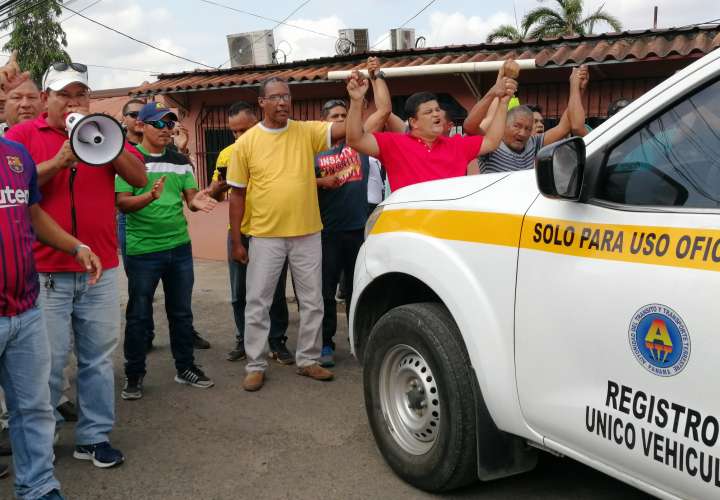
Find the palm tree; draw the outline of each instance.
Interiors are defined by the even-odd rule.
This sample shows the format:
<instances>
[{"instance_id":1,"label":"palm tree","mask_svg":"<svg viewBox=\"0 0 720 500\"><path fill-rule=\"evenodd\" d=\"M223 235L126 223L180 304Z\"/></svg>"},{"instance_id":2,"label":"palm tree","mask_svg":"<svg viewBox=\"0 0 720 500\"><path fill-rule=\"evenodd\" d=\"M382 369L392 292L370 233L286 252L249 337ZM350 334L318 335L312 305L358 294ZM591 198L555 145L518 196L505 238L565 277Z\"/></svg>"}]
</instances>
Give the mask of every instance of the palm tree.
<instances>
[{"instance_id":1,"label":"palm tree","mask_svg":"<svg viewBox=\"0 0 720 500\"><path fill-rule=\"evenodd\" d=\"M583 0L554 0L561 8L557 10L547 7L539 7L528 12L523 18L522 27L525 33L531 38L544 38L568 35L583 35L592 34L594 28L597 23L606 23L615 31L622 31L622 25L618 19L608 12L603 10L604 3L595 11L586 17L583 17Z\"/></svg>"},{"instance_id":2,"label":"palm tree","mask_svg":"<svg viewBox=\"0 0 720 500\"><path fill-rule=\"evenodd\" d=\"M516 27L506 24L498 27L490 33L488 35L486 39L487 43L492 43L505 41L510 42L518 42L524 39L527 34L527 30L525 30L521 33Z\"/></svg>"}]
</instances>

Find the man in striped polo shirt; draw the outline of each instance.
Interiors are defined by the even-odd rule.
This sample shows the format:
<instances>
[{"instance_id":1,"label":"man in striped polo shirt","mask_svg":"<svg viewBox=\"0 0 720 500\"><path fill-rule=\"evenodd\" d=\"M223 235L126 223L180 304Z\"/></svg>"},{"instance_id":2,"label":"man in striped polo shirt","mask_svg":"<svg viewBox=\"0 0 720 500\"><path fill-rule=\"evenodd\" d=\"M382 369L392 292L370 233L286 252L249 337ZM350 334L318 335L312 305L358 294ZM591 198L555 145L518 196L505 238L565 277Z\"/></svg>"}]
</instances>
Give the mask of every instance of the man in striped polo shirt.
<instances>
[{"instance_id":1,"label":"man in striped polo shirt","mask_svg":"<svg viewBox=\"0 0 720 500\"><path fill-rule=\"evenodd\" d=\"M121 397L127 400L142 398L142 384L146 371L146 334L152 320L152 300L158 284L162 279L169 325L171 346L177 373L174 381L200 388L212 387L214 383L194 364L191 301L194 278L191 243L183 210L183 199L191 211L211 211L217 202L208 195L208 190L199 191L188 157L168 148L178 117L160 103L154 102L144 105L137 117L142 129L142 143L136 147L144 156L148 179L147 186L135 189L118 176L116 182L117 204L119 209L127 214L126 231L126 252L129 298L126 313L126 325L124 345L126 381Z\"/></svg>"},{"instance_id":2,"label":"man in striped polo shirt","mask_svg":"<svg viewBox=\"0 0 720 500\"><path fill-rule=\"evenodd\" d=\"M535 128L533 111L529 106L523 105L510 109L507 114L505 131L500 146L495 150L480 157L480 173L507 172L534 168L537 154L542 147L562 139L572 133L576 135L585 135L585 111L582 104L582 94L589 80L588 72L585 66L572 69L570 80L570 94L567 108L557 126L542 133L534 134ZM464 131L470 135L481 134L489 120L477 112L480 106L476 106L469 114L464 123ZM492 108L498 105L496 99L487 115L492 116Z\"/></svg>"}]
</instances>

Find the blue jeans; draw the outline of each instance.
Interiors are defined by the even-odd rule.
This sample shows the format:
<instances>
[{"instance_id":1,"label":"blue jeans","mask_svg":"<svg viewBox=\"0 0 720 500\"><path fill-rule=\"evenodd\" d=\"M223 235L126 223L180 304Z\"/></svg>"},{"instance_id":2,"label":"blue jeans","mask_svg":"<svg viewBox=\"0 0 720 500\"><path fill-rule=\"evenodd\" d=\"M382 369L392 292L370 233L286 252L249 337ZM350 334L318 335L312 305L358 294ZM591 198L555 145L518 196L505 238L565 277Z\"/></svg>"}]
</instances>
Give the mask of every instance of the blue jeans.
<instances>
[{"instance_id":1,"label":"blue jeans","mask_svg":"<svg viewBox=\"0 0 720 500\"><path fill-rule=\"evenodd\" d=\"M63 372L68 360L72 337L78 364L77 383L78 420L75 430L75 441L77 445L87 445L107 441L115 420L114 379L112 355L118 343L120 317L118 287L118 268L104 270L102 277L95 285L89 286L87 273L40 273L40 302L48 329L51 351L50 389L52 407L56 408L62 394L64 377ZM62 417L56 411L56 419L61 423Z\"/></svg>"},{"instance_id":2,"label":"blue jeans","mask_svg":"<svg viewBox=\"0 0 720 500\"><path fill-rule=\"evenodd\" d=\"M246 286L247 266L233 260L231 256L232 242L228 233L228 259L231 293L231 300L236 328L236 342L244 342L246 294ZM285 291L288 267L286 262L281 273L274 295L270 311L270 323L269 340L272 348L278 340L284 340L289 323L289 315ZM242 236L242 241L245 248L249 250L249 238Z\"/></svg>"},{"instance_id":3,"label":"blue jeans","mask_svg":"<svg viewBox=\"0 0 720 500\"><path fill-rule=\"evenodd\" d=\"M118 246L120 250L124 268L127 265L126 260L126 214L118 210L116 218L117 226L117 230Z\"/></svg>"},{"instance_id":4,"label":"blue jeans","mask_svg":"<svg viewBox=\"0 0 720 500\"><path fill-rule=\"evenodd\" d=\"M39 498L54 489L59 489L60 485L53 473L53 439L55 424L48 382L50 374L50 349L45 324L39 308L35 307L19 315L12 317L0 317L0 384L4 391L10 417L10 435L15 473L15 491L18 498L30 500Z\"/></svg>"},{"instance_id":5,"label":"blue jeans","mask_svg":"<svg viewBox=\"0 0 720 500\"><path fill-rule=\"evenodd\" d=\"M124 347L126 376L137 375L144 376L146 372L146 333L150 327L153 313L152 302L158 284L162 279L171 346L177 372L181 373L194 365L192 326L193 322L191 303L194 275L191 245L188 243L169 250L138 255L127 255L128 288L129 296L126 314L126 323Z\"/></svg>"},{"instance_id":6,"label":"blue jeans","mask_svg":"<svg viewBox=\"0 0 720 500\"><path fill-rule=\"evenodd\" d=\"M122 260L124 269L127 277L126 240L126 221L127 215L119 210L117 213L117 229L118 245L121 252ZM154 328L154 321L151 315L149 329L147 333L147 344L152 343L155 337Z\"/></svg>"}]
</instances>

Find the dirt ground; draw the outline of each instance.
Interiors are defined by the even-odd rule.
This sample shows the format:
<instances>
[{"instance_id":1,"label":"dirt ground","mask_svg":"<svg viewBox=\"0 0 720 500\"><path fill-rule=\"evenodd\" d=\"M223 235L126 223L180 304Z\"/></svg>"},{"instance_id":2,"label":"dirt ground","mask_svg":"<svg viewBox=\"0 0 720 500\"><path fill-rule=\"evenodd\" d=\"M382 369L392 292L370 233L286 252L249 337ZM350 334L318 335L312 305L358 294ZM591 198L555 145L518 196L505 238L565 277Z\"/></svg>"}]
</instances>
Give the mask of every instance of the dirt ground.
<instances>
[{"instance_id":1,"label":"dirt ground","mask_svg":"<svg viewBox=\"0 0 720 500\"><path fill-rule=\"evenodd\" d=\"M196 352L197 361L217 385L204 391L175 383L161 289L155 298L156 348L149 356L144 399L125 402L118 397L122 383L122 347L115 352L117 422L111 441L127 455L126 464L106 471L72 458L73 426L64 426L56 452L56 473L69 500L120 499L234 499L238 498L297 499L413 499L436 498L406 485L387 467L376 448L368 426L363 403L361 367L349 353L344 317L338 321L336 381L324 383L297 376L294 368L271 364L265 387L257 393L247 393L241 389L244 362L227 362L225 356L235 343L226 263L197 260L193 310L196 328L212 343L212 349ZM630 487L572 461L543 454L539 466L530 474L477 485L444 496L450 498L516 499L638 499L647 497ZM296 305L291 303L290 348L294 347L298 319ZM12 478L0 481L0 499L12 499ZM127 294L124 280L120 307L124 308Z\"/></svg>"}]
</instances>

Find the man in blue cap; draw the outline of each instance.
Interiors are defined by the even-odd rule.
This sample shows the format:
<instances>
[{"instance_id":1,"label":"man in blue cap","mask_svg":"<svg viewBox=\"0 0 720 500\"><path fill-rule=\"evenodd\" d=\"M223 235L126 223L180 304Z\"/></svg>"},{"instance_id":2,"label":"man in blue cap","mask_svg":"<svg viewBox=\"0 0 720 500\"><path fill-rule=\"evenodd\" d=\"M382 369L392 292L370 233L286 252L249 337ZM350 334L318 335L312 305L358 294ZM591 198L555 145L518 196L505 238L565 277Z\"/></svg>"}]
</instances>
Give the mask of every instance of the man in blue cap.
<instances>
[{"instance_id":1,"label":"man in blue cap","mask_svg":"<svg viewBox=\"0 0 720 500\"><path fill-rule=\"evenodd\" d=\"M127 400L141 399L143 392L143 379L146 373L146 333L150 327L152 315L152 302L158 283L162 280L169 325L171 347L177 373L175 382L199 388L209 388L215 384L194 364L191 301L194 278L191 243L183 210L183 200L190 210L210 212L217 202L209 196L207 189L199 191L190 162L187 157L169 148L178 117L161 103L153 102L145 105L139 112L138 121L142 130L142 143L136 147L144 156L148 181L144 188L135 188L120 178L116 178L116 193L118 209L127 214L126 229L126 255L129 297L126 313L126 325L124 346L126 381L121 397Z\"/></svg>"}]
</instances>

